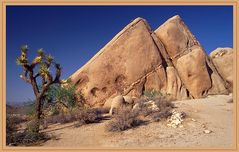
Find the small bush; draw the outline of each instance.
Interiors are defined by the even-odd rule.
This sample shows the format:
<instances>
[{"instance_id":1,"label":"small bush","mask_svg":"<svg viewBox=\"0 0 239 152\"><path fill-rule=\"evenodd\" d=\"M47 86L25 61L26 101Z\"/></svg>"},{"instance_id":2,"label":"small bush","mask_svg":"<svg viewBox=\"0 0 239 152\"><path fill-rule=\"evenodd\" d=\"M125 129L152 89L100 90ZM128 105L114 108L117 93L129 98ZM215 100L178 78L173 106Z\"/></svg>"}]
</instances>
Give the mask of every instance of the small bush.
<instances>
[{"instance_id":1,"label":"small bush","mask_svg":"<svg viewBox=\"0 0 239 152\"><path fill-rule=\"evenodd\" d=\"M15 142L16 145L23 145L28 146L35 145L50 139L50 137L49 137L45 134L44 133L32 132L28 130L25 130L25 131L21 133L17 133L16 135L16 139L17 139Z\"/></svg>"},{"instance_id":2,"label":"small bush","mask_svg":"<svg viewBox=\"0 0 239 152\"><path fill-rule=\"evenodd\" d=\"M96 123L101 121L102 117L101 118L102 111L101 111L97 108L94 108L90 109L83 109L79 111L76 115L76 120L77 118L78 122L76 125L77 127L83 125L83 124Z\"/></svg>"},{"instance_id":3,"label":"small bush","mask_svg":"<svg viewBox=\"0 0 239 152\"><path fill-rule=\"evenodd\" d=\"M123 131L138 126L143 123L143 120L140 119L139 116L138 112L134 112L129 108L121 108L123 109L119 109L114 116L114 120L110 121L109 124L106 125L106 130L114 132Z\"/></svg>"},{"instance_id":4,"label":"small bush","mask_svg":"<svg viewBox=\"0 0 239 152\"><path fill-rule=\"evenodd\" d=\"M47 102L46 103L44 106L46 109L49 105L56 104L60 104L67 108L71 109L75 107L79 102L76 102L77 100L81 95L76 93L76 86L73 85L69 82L66 86L62 87L61 85L57 84L55 84L51 85L45 94L46 98L45 96Z\"/></svg>"},{"instance_id":5,"label":"small bush","mask_svg":"<svg viewBox=\"0 0 239 152\"><path fill-rule=\"evenodd\" d=\"M8 115L7 114L6 123L6 141L8 146L9 144L14 142L15 141L15 137L14 135L16 131L17 133L17 123L13 120L15 120L12 116Z\"/></svg>"},{"instance_id":6,"label":"small bush","mask_svg":"<svg viewBox=\"0 0 239 152\"><path fill-rule=\"evenodd\" d=\"M102 114L109 113L110 108L98 107L99 108L95 108L98 112Z\"/></svg>"},{"instance_id":7,"label":"small bush","mask_svg":"<svg viewBox=\"0 0 239 152\"><path fill-rule=\"evenodd\" d=\"M37 144L41 142L45 141L49 139L49 137L42 133L36 132L37 128L37 122L33 120L27 124L27 128L23 131L21 132L17 130L17 124L12 117L7 116L7 133L6 137L7 139L6 144L9 145L15 146L22 145L28 146Z\"/></svg>"},{"instance_id":8,"label":"small bush","mask_svg":"<svg viewBox=\"0 0 239 152\"><path fill-rule=\"evenodd\" d=\"M157 91L153 89L154 90L146 90L143 92L144 96L145 96L151 99L159 96L162 96L162 93Z\"/></svg>"},{"instance_id":9,"label":"small bush","mask_svg":"<svg viewBox=\"0 0 239 152\"><path fill-rule=\"evenodd\" d=\"M48 116L45 121L47 122L45 123L53 123L51 124L60 123L62 124L72 122L77 120L75 115L77 114L74 113L59 113L61 114L50 116Z\"/></svg>"},{"instance_id":10,"label":"small bush","mask_svg":"<svg viewBox=\"0 0 239 152\"><path fill-rule=\"evenodd\" d=\"M38 125L40 122L36 120L31 120L27 125L26 129L28 130L26 131L33 132L37 132L38 130L38 126L40 125Z\"/></svg>"},{"instance_id":11,"label":"small bush","mask_svg":"<svg viewBox=\"0 0 239 152\"><path fill-rule=\"evenodd\" d=\"M138 108L134 111L137 111L141 116L146 117L148 116L150 118L154 121L159 121L168 118L171 114L172 109L174 108L174 104L166 97L160 96L161 97L157 97L152 100L157 107L158 109L157 111L153 110L150 106L152 105L150 104L145 104L149 101L151 100L143 98L138 99L137 105L138 103Z\"/></svg>"},{"instance_id":12,"label":"small bush","mask_svg":"<svg viewBox=\"0 0 239 152\"><path fill-rule=\"evenodd\" d=\"M173 112L171 112L174 107L174 105L170 100L169 102L166 98L160 97L161 98L156 98L154 101L157 106L159 109L159 110L153 113L152 113L151 117L153 120L154 121L160 121L164 119L166 119L173 114L171 113Z\"/></svg>"},{"instance_id":13,"label":"small bush","mask_svg":"<svg viewBox=\"0 0 239 152\"><path fill-rule=\"evenodd\" d=\"M160 121L165 120L173 114L171 112L167 110L163 110L163 111L156 112L151 115L152 120L156 122Z\"/></svg>"},{"instance_id":14,"label":"small bush","mask_svg":"<svg viewBox=\"0 0 239 152\"><path fill-rule=\"evenodd\" d=\"M108 109L100 108L82 108L71 112L65 113L61 113L57 115L49 116L46 118L46 122L49 123L61 123L61 124L77 121L79 122L75 125L77 126L80 126L84 124L95 123L100 121L102 117L101 118L101 114L109 112L108 111Z\"/></svg>"}]
</instances>

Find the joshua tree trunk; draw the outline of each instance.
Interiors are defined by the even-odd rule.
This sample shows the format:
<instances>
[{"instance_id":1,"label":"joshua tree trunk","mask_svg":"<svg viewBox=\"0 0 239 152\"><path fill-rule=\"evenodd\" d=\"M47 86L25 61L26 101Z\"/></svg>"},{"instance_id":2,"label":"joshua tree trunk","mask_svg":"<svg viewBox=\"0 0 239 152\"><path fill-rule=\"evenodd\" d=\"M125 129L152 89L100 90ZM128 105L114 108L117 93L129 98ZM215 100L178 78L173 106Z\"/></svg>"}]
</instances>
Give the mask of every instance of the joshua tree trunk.
<instances>
[{"instance_id":1,"label":"joshua tree trunk","mask_svg":"<svg viewBox=\"0 0 239 152\"><path fill-rule=\"evenodd\" d=\"M43 99L40 98L36 100L37 105L36 103L36 109L37 115L36 115L38 120L42 119L41 118L41 113L42 115L41 108L42 110L41 104L41 100Z\"/></svg>"},{"instance_id":2,"label":"joshua tree trunk","mask_svg":"<svg viewBox=\"0 0 239 152\"><path fill-rule=\"evenodd\" d=\"M36 108L35 106L36 112L35 110L36 113L35 118L36 116L35 120L36 118L36 124L35 124L37 129L36 132L39 132L40 128L41 117L42 113L42 104L41 104L43 99L41 98L37 98L36 101Z\"/></svg>"}]
</instances>

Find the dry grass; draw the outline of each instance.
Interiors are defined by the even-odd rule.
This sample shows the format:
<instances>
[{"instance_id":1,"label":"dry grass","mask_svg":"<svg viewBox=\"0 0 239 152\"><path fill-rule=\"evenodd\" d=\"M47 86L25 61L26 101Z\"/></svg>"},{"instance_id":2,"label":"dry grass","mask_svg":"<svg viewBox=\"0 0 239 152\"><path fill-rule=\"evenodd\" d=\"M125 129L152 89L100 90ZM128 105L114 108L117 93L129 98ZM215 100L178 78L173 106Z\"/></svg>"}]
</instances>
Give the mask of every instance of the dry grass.
<instances>
[{"instance_id":1,"label":"dry grass","mask_svg":"<svg viewBox=\"0 0 239 152\"><path fill-rule=\"evenodd\" d=\"M85 124L96 123L100 122L102 120L101 113L102 115L102 111L100 111L100 110L96 108L91 108L93 109L83 109L79 111L76 115L76 118L78 122L76 125L78 127Z\"/></svg>"},{"instance_id":2,"label":"dry grass","mask_svg":"<svg viewBox=\"0 0 239 152\"><path fill-rule=\"evenodd\" d=\"M77 127L82 125L85 124L100 122L102 118L102 114L107 113L108 113L109 109L101 108L81 108L74 111L66 113L61 113L57 115L47 117L46 120L47 124L52 123L52 124L56 123L60 123L62 124L77 121L76 125Z\"/></svg>"},{"instance_id":3,"label":"dry grass","mask_svg":"<svg viewBox=\"0 0 239 152\"><path fill-rule=\"evenodd\" d=\"M142 124L144 121L139 118L139 116L138 112L134 112L129 108L123 108L119 110L118 110L114 116L113 120L106 125L106 130L114 132L127 130L128 129L133 128Z\"/></svg>"},{"instance_id":4,"label":"dry grass","mask_svg":"<svg viewBox=\"0 0 239 152\"><path fill-rule=\"evenodd\" d=\"M19 121L15 121L16 119L12 117L7 117L7 132L6 139L7 145L16 146L22 146L20 145L29 146L36 145L49 139L50 139L46 134L37 132L36 131L37 128L36 121L31 121L27 124L27 128L22 131L18 131L18 130L17 126Z\"/></svg>"}]
</instances>

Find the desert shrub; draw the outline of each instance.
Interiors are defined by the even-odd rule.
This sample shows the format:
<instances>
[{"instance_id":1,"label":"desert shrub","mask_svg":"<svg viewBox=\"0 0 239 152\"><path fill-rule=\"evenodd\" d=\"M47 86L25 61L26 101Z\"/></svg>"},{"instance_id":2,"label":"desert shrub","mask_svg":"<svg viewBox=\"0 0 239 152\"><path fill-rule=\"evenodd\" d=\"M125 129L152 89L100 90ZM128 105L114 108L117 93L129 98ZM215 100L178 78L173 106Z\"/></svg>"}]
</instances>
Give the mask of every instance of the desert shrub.
<instances>
[{"instance_id":1,"label":"desert shrub","mask_svg":"<svg viewBox=\"0 0 239 152\"><path fill-rule=\"evenodd\" d=\"M98 111L98 113L102 114L109 113L110 108L103 107L99 107L94 109Z\"/></svg>"},{"instance_id":2,"label":"desert shrub","mask_svg":"<svg viewBox=\"0 0 239 152\"><path fill-rule=\"evenodd\" d=\"M78 94L76 92L76 87L70 83L63 87L62 86L58 84L54 84L50 86L50 87L45 94L45 100L48 101L44 103L47 103L43 106L47 107L48 105L52 105L56 103L61 104L66 107L72 109L70 108L74 108L76 106L77 102L76 102Z\"/></svg>"},{"instance_id":3,"label":"desert shrub","mask_svg":"<svg viewBox=\"0 0 239 152\"><path fill-rule=\"evenodd\" d=\"M164 110L152 113L151 117L153 121L157 121L156 122L160 121L165 120L172 115L171 111L170 111L166 109L167 110Z\"/></svg>"},{"instance_id":4,"label":"desert shrub","mask_svg":"<svg viewBox=\"0 0 239 152\"><path fill-rule=\"evenodd\" d=\"M52 124L56 123L60 123L62 124L72 122L77 120L76 118L76 114L74 113L58 113L60 114L56 115L49 116L45 119L46 123L54 123Z\"/></svg>"},{"instance_id":5,"label":"desert shrub","mask_svg":"<svg viewBox=\"0 0 239 152\"><path fill-rule=\"evenodd\" d=\"M153 89L154 90L145 90L143 93L143 95L151 99L156 98L154 97L162 96L162 93L157 91Z\"/></svg>"},{"instance_id":6,"label":"desert shrub","mask_svg":"<svg viewBox=\"0 0 239 152\"><path fill-rule=\"evenodd\" d=\"M96 123L101 121L102 117L101 118L102 111L101 111L97 108L92 108L90 109L82 109L77 112L76 117L76 118L78 122L76 125L78 127L82 125L92 123Z\"/></svg>"},{"instance_id":7,"label":"desert shrub","mask_svg":"<svg viewBox=\"0 0 239 152\"><path fill-rule=\"evenodd\" d=\"M34 120L29 122L25 130L21 132L17 130L17 122L15 118L7 116L7 121L6 125L7 130L6 135L6 144L9 145L15 146L22 145L28 146L37 144L41 142L45 141L49 139L49 137L43 133L41 133L37 132L38 128L37 121Z\"/></svg>"},{"instance_id":8,"label":"desert shrub","mask_svg":"<svg viewBox=\"0 0 239 152\"><path fill-rule=\"evenodd\" d=\"M40 122L34 119L32 120L31 121L27 123L27 128L26 126L27 131L32 132L37 132L38 128Z\"/></svg>"},{"instance_id":9,"label":"desert shrub","mask_svg":"<svg viewBox=\"0 0 239 152\"><path fill-rule=\"evenodd\" d=\"M6 120L6 142L8 146L9 144L14 142L15 141L15 137L14 135L17 131L17 126L16 122L15 122L13 117L11 115L7 115Z\"/></svg>"},{"instance_id":10,"label":"desert shrub","mask_svg":"<svg viewBox=\"0 0 239 152\"><path fill-rule=\"evenodd\" d=\"M19 140L16 142L20 145L25 145L27 146L36 145L40 143L44 142L50 139L50 137L43 133L37 132L24 131L23 133L19 133L19 135L18 139L22 139L23 140Z\"/></svg>"},{"instance_id":11,"label":"desert shrub","mask_svg":"<svg viewBox=\"0 0 239 152\"><path fill-rule=\"evenodd\" d=\"M27 121L27 119L19 114L7 114L6 119L6 141L7 145L11 143L14 143L16 139L16 134L18 130L18 125Z\"/></svg>"},{"instance_id":12,"label":"desert shrub","mask_svg":"<svg viewBox=\"0 0 239 152\"><path fill-rule=\"evenodd\" d=\"M62 124L71 122L76 121L76 117L75 117L74 113L60 113L58 116L58 122Z\"/></svg>"},{"instance_id":13,"label":"desert shrub","mask_svg":"<svg viewBox=\"0 0 239 152\"><path fill-rule=\"evenodd\" d=\"M139 104L149 101L149 99L147 97L143 96L139 97L141 98L137 98L134 100L134 104L139 103Z\"/></svg>"},{"instance_id":14,"label":"desert shrub","mask_svg":"<svg viewBox=\"0 0 239 152\"><path fill-rule=\"evenodd\" d=\"M123 108L118 110L114 116L113 120L109 122L106 126L106 130L114 132L123 131L138 126L144 122L144 121L139 118L139 113L137 112L132 111L130 108Z\"/></svg>"},{"instance_id":15,"label":"desert shrub","mask_svg":"<svg viewBox=\"0 0 239 152\"><path fill-rule=\"evenodd\" d=\"M102 108L79 108L79 109L66 113L61 113L57 115L49 116L46 119L47 123L60 123L62 124L77 121L76 126L80 126L84 124L86 124L100 122L100 121L102 118L101 114L109 112L108 111L108 109Z\"/></svg>"},{"instance_id":16,"label":"desert shrub","mask_svg":"<svg viewBox=\"0 0 239 152\"><path fill-rule=\"evenodd\" d=\"M148 101L150 101L150 99L141 98L137 100L138 108L134 110L137 111L139 114L140 115L144 117L148 117L154 121L159 121L168 118L171 114L172 109L174 108L174 104L171 102L170 98L162 96L158 96L160 97L156 97L152 100L151 101L157 106L157 110L152 109L151 104L147 104Z\"/></svg>"},{"instance_id":17,"label":"desert shrub","mask_svg":"<svg viewBox=\"0 0 239 152\"><path fill-rule=\"evenodd\" d=\"M173 114L171 113L173 112L171 112L174 107L174 104L169 100L166 99L168 98L161 97L160 98L156 98L154 101L155 103L159 109L159 110L153 113L152 113L151 117L153 120L154 121L160 121L164 119L166 119Z\"/></svg>"},{"instance_id":18,"label":"desert shrub","mask_svg":"<svg viewBox=\"0 0 239 152\"><path fill-rule=\"evenodd\" d=\"M154 99L155 104L159 107L160 110L167 108L167 107L174 108L174 104L171 102L173 101L166 97L159 97Z\"/></svg>"},{"instance_id":19,"label":"desert shrub","mask_svg":"<svg viewBox=\"0 0 239 152\"><path fill-rule=\"evenodd\" d=\"M21 123L23 123L27 121L27 118L25 116L17 114L14 114L9 117L11 117L11 121L15 124L17 125Z\"/></svg>"}]
</instances>

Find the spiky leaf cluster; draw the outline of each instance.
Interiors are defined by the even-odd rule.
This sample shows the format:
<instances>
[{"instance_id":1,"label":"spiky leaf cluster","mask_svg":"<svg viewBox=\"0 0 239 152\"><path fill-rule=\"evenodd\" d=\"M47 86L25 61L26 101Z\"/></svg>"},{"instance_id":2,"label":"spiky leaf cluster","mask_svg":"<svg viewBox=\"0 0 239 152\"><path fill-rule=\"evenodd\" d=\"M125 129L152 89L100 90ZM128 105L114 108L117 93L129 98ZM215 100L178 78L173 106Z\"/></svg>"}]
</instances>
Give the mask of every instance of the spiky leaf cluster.
<instances>
[{"instance_id":1,"label":"spiky leaf cluster","mask_svg":"<svg viewBox=\"0 0 239 152\"><path fill-rule=\"evenodd\" d=\"M49 69L46 64L41 64L39 70L40 75L46 76L44 75L49 75L50 73Z\"/></svg>"},{"instance_id":2,"label":"spiky leaf cluster","mask_svg":"<svg viewBox=\"0 0 239 152\"><path fill-rule=\"evenodd\" d=\"M45 84L49 84L59 82L61 81L59 80L61 73L61 69L60 64L55 63L54 60L53 56L49 54L46 55L43 50L44 49L39 49L38 48L36 57L31 61L33 62L29 62L28 57L27 59L28 49L29 49L27 45L25 45L21 47L21 54L16 60L17 64L22 66L23 68L23 74L19 76L24 80L28 82L28 83L33 81L30 80L30 73L33 73L33 69L36 69L37 73L32 77L35 79L39 76L41 76L44 83ZM53 77L50 71L50 68L55 68L56 70L55 80Z\"/></svg>"},{"instance_id":3,"label":"spiky leaf cluster","mask_svg":"<svg viewBox=\"0 0 239 152\"><path fill-rule=\"evenodd\" d=\"M48 63L51 63L54 59L54 57L49 54L49 55L46 56L46 59Z\"/></svg>"},{"instance_id":4,"label":"spiky leaf cluster","mask_svg":"<svg viewBox=\"0 0 239 152\"><path fill-rule=\"evenodd\" d=\"M17 56L16 63L19 65L23 65L28 63L27 54L28 50L28 46L26 45L25 45L21 47L21 54L18 58Z\"/></svg>"},{"instance_id":5,"label":"spiky leaf cluster","mask_svg":"<svg viewBox=\"0 0 239 152\"><path fill-rule=\"evenodd\" d=\"M44 56L44 52L42 48L38 50L37 51L38 56L44 57L42 56Z\"/></svg>"}]
</instances>

